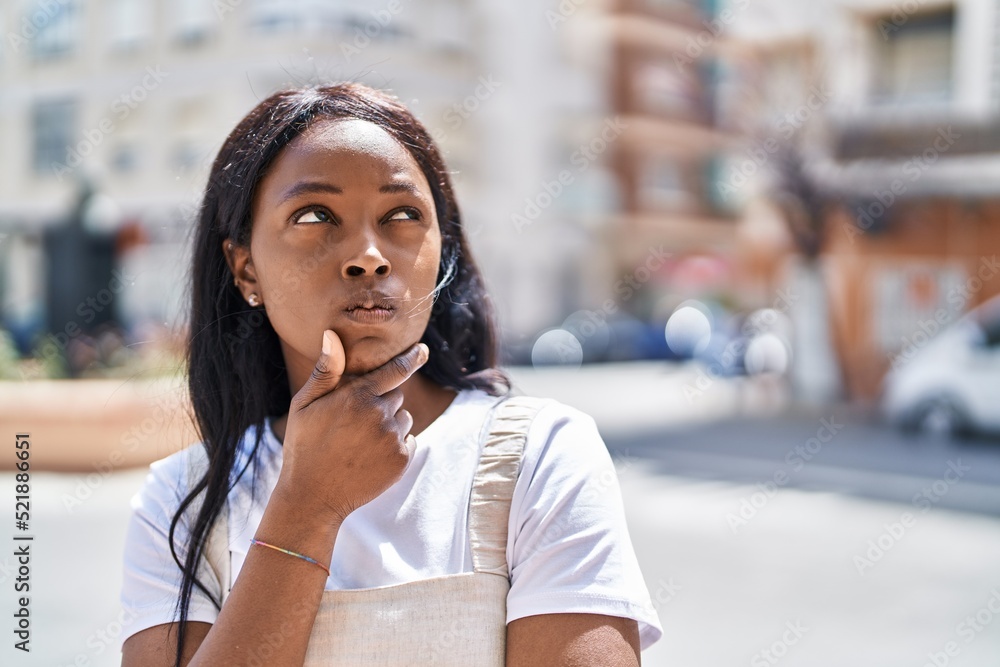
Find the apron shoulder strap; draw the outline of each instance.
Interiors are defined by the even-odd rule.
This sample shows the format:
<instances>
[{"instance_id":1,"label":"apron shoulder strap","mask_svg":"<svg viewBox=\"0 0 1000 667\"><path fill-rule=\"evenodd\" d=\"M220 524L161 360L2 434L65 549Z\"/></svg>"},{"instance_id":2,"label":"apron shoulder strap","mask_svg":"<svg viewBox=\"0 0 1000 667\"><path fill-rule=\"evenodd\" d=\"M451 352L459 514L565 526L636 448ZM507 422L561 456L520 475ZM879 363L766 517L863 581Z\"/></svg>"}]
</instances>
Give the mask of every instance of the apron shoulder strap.
<instances>
[{"instance_id":1,"label":"apron shoulder strap","mask_svg":"<svg viewBox=\"0 0 1000 667\"><path fill-rule=\"evenodd\" d=\"M514 396L503 399L493 406L489 431L481 450L479 462L473 481L469 509L469 531L474 571L509 576L506 554L510 508L515 484L520 470L522 456L528 430L538 411L552 400L527 396Z\"/></svg>"}]
</instances>

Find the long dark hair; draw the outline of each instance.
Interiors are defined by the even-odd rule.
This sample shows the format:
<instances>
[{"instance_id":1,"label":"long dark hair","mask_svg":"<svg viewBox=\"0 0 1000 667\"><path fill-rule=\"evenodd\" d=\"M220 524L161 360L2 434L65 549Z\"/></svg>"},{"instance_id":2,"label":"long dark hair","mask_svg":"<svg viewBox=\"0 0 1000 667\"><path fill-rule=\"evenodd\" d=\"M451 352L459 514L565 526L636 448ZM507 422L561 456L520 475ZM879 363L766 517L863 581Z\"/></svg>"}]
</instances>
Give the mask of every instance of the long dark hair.
<instances>
[{"instance_id":1,"label":"long dark hair","mask_svg":"<svg viewBox=\"0 0 1000 667\"><path fill-rule=\"evenodd\" d=\"M508 395L512 389L508 376L498 368L499 340L492 306L479 271L470 254L450 179L440 154L426 129L396 97L355 82L336 85L286 90L275 93L258 104L231 132L214 160L193 235L193 246L189 288L191 292L187 358L188 386L196 424L208 461L207 470L180 504L169 529L171 551L183 574L179 601L180 619L175 667L180 667L191 593L196 585L221 609L221 604L198 579L198 564L204 553L211 526L222 511L228 492L257 457L267 417L287 413L291 399L287 372L276 332L261 311L249 308L235 285L221 248L226 237L241 245L249 244L251 229L251 203L255 189L278 154L316 120L357 118L375 123L400 142L416 160L431 187L442 238L442 246L436 298L422 339L431 350L429 361L418 371L439 385L453 389L481 389L494 396ZM174 548L174 529L188 507L204 492L196 517L189 522L190 542L182 547L184 563ZM247 466L235 471L240 440L251 425L256 435Z\"/></svg>"}]
</instances>

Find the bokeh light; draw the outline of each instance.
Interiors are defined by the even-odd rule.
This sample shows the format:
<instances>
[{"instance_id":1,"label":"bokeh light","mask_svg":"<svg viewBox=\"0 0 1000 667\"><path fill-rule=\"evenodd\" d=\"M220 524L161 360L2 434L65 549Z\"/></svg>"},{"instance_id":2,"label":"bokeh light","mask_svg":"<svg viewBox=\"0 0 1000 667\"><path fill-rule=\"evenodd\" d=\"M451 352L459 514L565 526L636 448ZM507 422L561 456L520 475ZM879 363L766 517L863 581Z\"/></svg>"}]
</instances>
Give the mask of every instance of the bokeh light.
<instances>
[{"instance_id":1,"label":"bokeh light","mask_svg":"<svg viewBox=\"0 0 1000 667\"><path fill-rule=\"evenodd\" d=\"M667 344L674 353L684 356L692 356L698 354L708 347L712 333L712 315L708 307L698 301L690 300L680 305L672 314L666 324L665 333Z\"/></svg>"},{"instance_id":2,"label":"bokeh light","mask_svg":"<svg viewBox=\"0 0 1000 667\"><path fill-rule=\"evenodd\" d=\"M574 334L564 329L553 329L544 333L536 340L531 353L532 366L566 365L578 367L582 364L583 356L583 347Z\"/></svg>"}]
</instances>

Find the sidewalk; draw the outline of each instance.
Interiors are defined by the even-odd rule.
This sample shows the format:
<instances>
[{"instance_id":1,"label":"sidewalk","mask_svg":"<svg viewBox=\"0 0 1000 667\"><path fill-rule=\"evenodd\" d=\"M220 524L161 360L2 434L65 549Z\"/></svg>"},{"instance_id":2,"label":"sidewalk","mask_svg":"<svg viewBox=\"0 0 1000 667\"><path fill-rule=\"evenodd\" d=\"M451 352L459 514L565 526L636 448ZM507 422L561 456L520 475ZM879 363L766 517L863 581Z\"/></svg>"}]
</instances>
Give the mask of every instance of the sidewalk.
<instances>
[{"instance_id":1,"label":"sidewalk","mask_svg":"<svg viewBox=\"0 0 1000 667\"><path fill-rule=\"evenodd\" d=\"M30 432L32 437L32 470L82 472L143 467L197 441L182 377L144 381L119 379L0 382L0 433ZM779 405L783 399L778 392L769 399L760 382L744 378L712 380L692 366L650 362L588 365L580 368L546 367L538 370L522 367L508 369L518 389L528 394L553 397L593 415L605 437L687 421L717 418L737 410L762 409L769 400ZM14 470L14 457L0 456L0 470Z\"/></svg>"},{"instance_id":2,"label":"sidewalk","mask_svg":"<svg viewBox=\"0 0 1000 667\"><path fill-rule=\"evenodd\" d=\"M545 367L538 369L519 367L508 369L516 388L527 394L555 398L592 416L605 438L658 430L666 427L725 418L739 414L766 414L784 409L789 399L785 389L760 378L714 378L693 364L679 364L664 362L631 362L608 364L594 364L579 368Z\"/></svg>"}]
</instances>

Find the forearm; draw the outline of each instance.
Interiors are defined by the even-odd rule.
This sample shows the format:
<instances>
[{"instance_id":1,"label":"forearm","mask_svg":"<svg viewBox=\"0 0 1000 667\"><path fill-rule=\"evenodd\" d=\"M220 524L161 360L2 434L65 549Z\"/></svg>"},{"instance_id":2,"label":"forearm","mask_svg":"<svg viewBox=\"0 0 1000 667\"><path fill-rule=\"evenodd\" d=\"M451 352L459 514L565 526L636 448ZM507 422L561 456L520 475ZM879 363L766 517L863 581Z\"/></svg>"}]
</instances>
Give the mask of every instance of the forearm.
<instances>
[{"instance_id":1,"label":"forearm","mask_svg":"<svg viewBox=\"0 0 1000 667\"><path fill-rule=\"evenodd\" d=\"M188 667L247 665L256 657L259 663L275 667L293 666L299 667L303 664L310 635L321 600L327 576L321 568L302 559L263 546L252 546L249 550L244 563L218 618L190 662ZM311 514L276 492L271 497L255 536L259 540L309 556L324 564L329 564L340 523L336 522L324 524L303 519Z\"/></svg>"}]
</instances>

